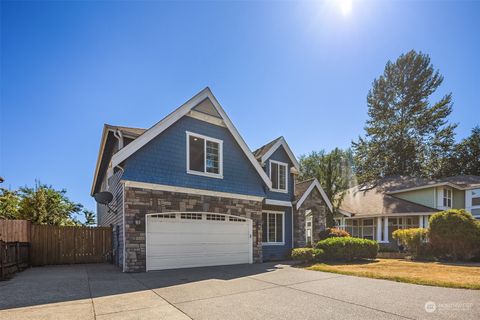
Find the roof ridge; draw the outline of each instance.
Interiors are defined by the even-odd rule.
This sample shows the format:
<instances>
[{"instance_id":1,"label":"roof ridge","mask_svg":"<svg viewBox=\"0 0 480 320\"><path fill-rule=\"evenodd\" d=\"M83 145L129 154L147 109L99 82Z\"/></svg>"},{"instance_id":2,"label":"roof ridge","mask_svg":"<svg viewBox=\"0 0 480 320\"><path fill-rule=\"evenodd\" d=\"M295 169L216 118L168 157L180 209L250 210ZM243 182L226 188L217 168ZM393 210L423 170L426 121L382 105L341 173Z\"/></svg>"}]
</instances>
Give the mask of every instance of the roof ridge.
<instances>
[{"instance_id":1,"label":"roof ridge","mask_svg":"<svg viewBox=\"0 0 480 320\"><path fill-rule=\"evenodd\" d=\"M299 184L309 182L314 180L318 180L318 179L314 177L315 178L311 178L301 181L295 183L295 184Z\"/></svg>"}]
</instances>

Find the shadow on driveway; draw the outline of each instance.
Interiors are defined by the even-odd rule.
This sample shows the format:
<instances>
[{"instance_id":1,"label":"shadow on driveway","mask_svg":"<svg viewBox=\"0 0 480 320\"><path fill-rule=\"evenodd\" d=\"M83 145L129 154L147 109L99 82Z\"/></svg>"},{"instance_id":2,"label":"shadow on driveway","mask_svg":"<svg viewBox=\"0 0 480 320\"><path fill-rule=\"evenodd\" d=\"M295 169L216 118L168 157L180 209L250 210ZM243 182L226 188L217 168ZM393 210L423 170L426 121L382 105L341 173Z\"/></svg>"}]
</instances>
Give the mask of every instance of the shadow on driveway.
<instances>
[{"instance_id":1,"label":"shadow on driveway","mask_svg":"<svg viewBox=\"0 0 480 320\"><path fill-rule=\"evenodd\" d=\"M156 271L151 271L147 273L123 273L117 268L109 264L93 264L52 266L31 268L17 274L14 278L0 283L0 310L6 309L65 302L83 301L87 299L138 292L148 290L166 288L183 284L208 280L230 280L270 272L283 267L277 263L266 263L262 264L224 266Z\"/></svg>"}]
</instances>

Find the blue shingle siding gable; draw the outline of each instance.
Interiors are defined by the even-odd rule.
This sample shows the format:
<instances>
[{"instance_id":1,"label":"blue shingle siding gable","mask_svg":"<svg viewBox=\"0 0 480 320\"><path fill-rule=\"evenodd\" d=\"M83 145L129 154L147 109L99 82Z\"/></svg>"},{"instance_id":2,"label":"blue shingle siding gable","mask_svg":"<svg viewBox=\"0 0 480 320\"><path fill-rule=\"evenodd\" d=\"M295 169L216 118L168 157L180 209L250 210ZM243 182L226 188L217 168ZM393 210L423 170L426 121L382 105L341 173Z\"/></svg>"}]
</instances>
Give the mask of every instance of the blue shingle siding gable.
<instances>
[{"instance_id":1,"label":"blue shingle siding gable","mask_svg":"<svg viewBox=\"0 0 480 320\"><path fill-rule=\"evenodd\" d=\"M265 196L265 184L234 138L227 128L219 126L186 116L184 116L171 126L128 158L125 162L123 179L134 181L160 184L183 187L258 196ZM188 174L186 164L186 131L222 140L223 144L223 179Z\"/></svg>"},{"instance_id":2,"label":"blue shingle siding gable","mask_svg":"<svg viewBox=\"0 0 480 320\"><path fill-rule=\"evenodd\" d=\"M266 160L264 169L270 178L270 160L273 160L285 163L289 164L288 165L287 174L288 172L288 193L269 191L267 193L267 198L270 199L288 201L293 201L294 179L293 174L290 173L290 169L291 169L293 165L289 157L283 147L281 146Z\"/></svg>"}]
</instances>

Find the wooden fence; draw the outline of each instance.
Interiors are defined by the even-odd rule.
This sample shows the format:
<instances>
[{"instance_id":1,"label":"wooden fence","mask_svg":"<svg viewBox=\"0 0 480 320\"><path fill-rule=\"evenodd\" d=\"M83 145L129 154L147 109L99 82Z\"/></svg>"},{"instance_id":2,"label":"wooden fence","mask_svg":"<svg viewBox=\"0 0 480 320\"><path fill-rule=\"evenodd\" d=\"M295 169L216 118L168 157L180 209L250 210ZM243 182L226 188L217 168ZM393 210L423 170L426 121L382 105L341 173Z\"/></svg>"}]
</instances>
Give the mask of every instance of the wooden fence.
<instances>
[{"instance_id":1,"label":"wooden fence","mask_svg":"<svg viewBox=\"0 0 480 320\"><path fill-rule=\"evenodd\" d=\"M25 220L0 220L0 241L9 242L30 242L30 222Z\"/></svg>"},{"instance_id":2,"label":"wooden fence","mask_svg":"<svg viewBox=\"0 0 480 320\"><path fill-rule=\"evenodd\" d=\"M31 225L31 240L30 261L33 266L60 264L91 263L97 263L111 261L112 249L112 233L110 228L106 227L62 227L47 225Z\"/></svg>"},{"instance_id":3,"label":"wooden fence","mask_svg":"<svg viewBox=\"0 0 480 320\"><path fill-rule=\"evenodd\" d=\"M0 280L4 280L14 273L23 270L29 266L29 243L25 242L11 242L7 243L0 240Z\"/></svg>"},{"instance_id":4,"label":"wooden fence","mask_svg":"<svg viewBox=\"0 0 480 320\"><path fill-rule=\"evenodd\" d=\"M36 266L59 264L90 263L111 262L112 258L112 230L108 227L75 227L43 225L35 225L23 220L0 220L0 240L7 242L28 242L30 247L29 254L29 260L31 265Z\"/></svg>"}]
</instances>

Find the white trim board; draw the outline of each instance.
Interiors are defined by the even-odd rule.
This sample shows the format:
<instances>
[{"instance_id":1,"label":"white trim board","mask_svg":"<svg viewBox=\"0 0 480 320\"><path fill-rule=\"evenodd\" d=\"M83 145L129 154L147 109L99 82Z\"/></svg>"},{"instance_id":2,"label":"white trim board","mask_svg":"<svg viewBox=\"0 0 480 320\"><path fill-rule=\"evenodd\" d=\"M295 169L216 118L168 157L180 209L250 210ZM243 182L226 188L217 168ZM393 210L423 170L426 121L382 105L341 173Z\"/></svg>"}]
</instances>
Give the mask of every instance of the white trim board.
<instances>
[{"instance_id":1,"label":"white trim board","mask_svg":"<svg viewBox=\"0 0 480 320\"><path fill-rule=\"evenodd\" d=\"M193 110L192 110L186 114L188 116L195 119L210 123L218 126L225 127L227 127L226 126L223 120L213 116L200 112Z\"/></svg>"},{"instance_id":2,"label":"white trim board","mask_svg":"<svg viewBox=\"0 0 480 320\"><path fill-rule=\"evenodd\" d=\"M201 91L162 120L146 131L141 135L115 154L112 158L111 162L113 167L117 166L138 150L172 125L181 118L186 115L196 106L204 100L209 98L215 108L222 118L227 128L241 148L267 186L271 189L271 181L255 158L243 139L209 88L207 87Z\"/></svg>"},{"instance_id":3,"label":"white trim board","mask_svg":"<svg viewBox=\"0 0 480 320\"><path fill-rule=\"evenodd\" d=\"M322 197L326 203L331 212L333 212L333 207L331 203L323 189L317 179L314 179L310 185L302 196L298 201L296 204L296 209L298 210L311 192L316 187L319 191Z\"/></svg>"},{"instance_id":4,"label":"white trim board","mask_svg":"<svg viewBox=\"0 0 480 320\"><path fill-rule=\"evenodd\" d=\"M379 214L359 215L354 215L350 217L344 218L347 219L358 219L369 218L382 217L395 218L399 217L418 216L428 216L432 215L441 211L440 209L439 211L425 212L418 212L406 213L386 214Z\"/></svg>"},{"instance_id":5,"label":"white trim board","mask_svg":"<svg viewBox=\"0 0 480 320\"><path fill-rule=\"evenodd\" d=\"M140 182L127 180L123 180L125 187L138 188L142 188L146 189L163 191L183 193L219 197L238 199L246 200L251 201L263 201L264 198L259 196L246 195L231 193L214 191L202 189L191 188L174 186L157 184L151 183Z\"/></svg>"},{"instance_id":6,"label":"white trim board","mask_svg":"<svg viewBox=\"0 0 480 320\"><path fill-rule=\"evenodd\" d=\"M280 206L288 207L292 207L292 203L288 201L277 200L271 199L265 199L265 204L269 205Z\"/></svg>"},{"instance_id":7,"label":"white trim board","mask_svg":"<svg viewBox=\"0 0 480 320\"><path fill-rule=\"evenodd\" d=\"M261 157L261 162L264 163L281 145L284 149L292 162L294 166L298 171L300 170L300 166L292 151L286 142L286 141L283 136Z\"/></svg>"},{"instance_id":8,"label":"white trim board","mask_svg":"<svg viewBox=\"0 0 480 320\"><path fill-rule=\"evenodd\" d=\"M470 185L467 187L461 187L455 184L448 182L442 182L438 183L432 184L427 184L420 186L401 189L388 192L385 193L388 194L394 194L406 192L411 191L419 190L427 188L434 188L442 186L447 186L460 190L469 190L477 188L480 184L474 184Z\"/></svg>"}]
</instances>

